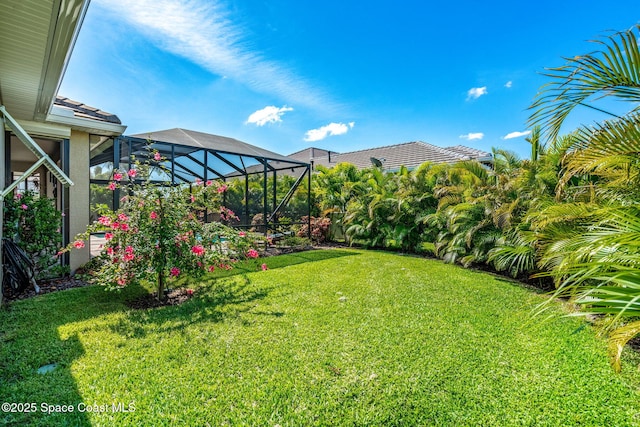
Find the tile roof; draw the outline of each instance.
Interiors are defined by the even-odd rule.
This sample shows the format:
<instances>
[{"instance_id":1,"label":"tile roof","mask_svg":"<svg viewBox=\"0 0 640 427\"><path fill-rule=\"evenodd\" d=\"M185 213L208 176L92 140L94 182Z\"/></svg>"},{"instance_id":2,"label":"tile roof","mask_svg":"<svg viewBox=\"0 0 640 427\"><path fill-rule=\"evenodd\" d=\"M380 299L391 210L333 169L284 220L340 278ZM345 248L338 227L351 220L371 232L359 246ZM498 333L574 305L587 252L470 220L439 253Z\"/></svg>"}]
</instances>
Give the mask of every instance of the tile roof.
<instances>
[{"instance_id":1,"label":"tile roof","mask_svg":"<svg viewBox=\"0 0 640 427\"><path fill-rule=\"evenodd\" d=\"M53 105L71 110L73 113L74 117L83 118L117 124L122 124L119 118L114 114L102 111L102 110L92 107L77 101L72 100L68 98L57 95Z\"/></svg>"},{"instance_id":2,"label":"tile roof","mask_svg":"<svg viewBox=\"0 0 640 427\"><path fill-rule=\"evenodd\" d=\"M456 145L458 146L446 147L445 149L463 154L475 159L490 158L492 157L492 154L484 151L469 147L461 145Z\"/></svg>"},{"instance_id":3,"label":"tile roof","mask_svg":"<svg viewBox=\"0 0 640 427\"><path fill-rule=\"evenodd\" d=\"M338 153L316 148L310 148L291 154L290 157L303 161L313 160L314 165L322 165L330 168L341 162L348 162L359 168L366 168L372 166L372 158L381 160L385 169L393 171L398 169L402 166L412 169L425 162L440 163L453 163L461 161L475 159L485 161L491 161L491 154L483 151L468 147L460 146L445 148L439 147L420 141L411 142L380 147L344 153Z\"/></svg>"}]
</instances>

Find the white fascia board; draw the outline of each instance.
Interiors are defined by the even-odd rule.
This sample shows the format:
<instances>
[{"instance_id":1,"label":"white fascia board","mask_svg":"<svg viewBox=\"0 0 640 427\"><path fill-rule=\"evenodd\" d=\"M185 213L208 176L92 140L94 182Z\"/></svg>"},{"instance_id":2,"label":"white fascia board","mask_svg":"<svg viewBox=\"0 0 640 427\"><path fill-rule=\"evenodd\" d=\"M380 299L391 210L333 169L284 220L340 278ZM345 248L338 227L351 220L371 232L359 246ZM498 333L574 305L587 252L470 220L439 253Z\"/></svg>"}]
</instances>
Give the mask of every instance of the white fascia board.
<instances>
[{"instance_id":1,"label":"white fascia board","mask_svg":"<svg viewBox=\"0 0 640 427\"><path fill-rule=\"evenodd\" d=\"M46 118L47 122L62 125L70 127L71 129L84 131L88 133L109 136L121 136L128 126L96 120L80 118L73 116L58 114L56 108L52 113L48 114Z\"/></svg>"},{"instance_id":2,"label":"white fascia board","mask_svg":"<svg viewBox=\"0 0 640 427\"><path fill-rule=\"evenodd\" d=\"M90 2L90 0L54 0L49 32L43 66L42 76L39 88L39 93L34 114L35 120L42 120L50 110L52 106L61 83Z\"/></svg>"}]
</instances>

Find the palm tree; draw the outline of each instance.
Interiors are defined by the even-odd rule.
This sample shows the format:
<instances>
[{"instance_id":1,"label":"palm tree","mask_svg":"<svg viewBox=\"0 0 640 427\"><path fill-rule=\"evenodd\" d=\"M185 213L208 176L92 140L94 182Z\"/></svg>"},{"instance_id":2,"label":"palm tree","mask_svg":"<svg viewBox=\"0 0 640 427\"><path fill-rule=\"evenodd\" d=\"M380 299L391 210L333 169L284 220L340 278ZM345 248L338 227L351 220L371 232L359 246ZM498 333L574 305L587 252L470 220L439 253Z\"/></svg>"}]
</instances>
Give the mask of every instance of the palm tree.
<instances>
[{"instance_id":1,"label":"palm tree","mask_svg":"<svg viewBox=\"0 0 640 427\"><path fill-rule=\"evenodd\" d=\"M541 264L551 270L557 281L557 295L570 296L584 307L584 313L602 313L612 318L607 324L610 329L610 344L614 367L619 371L621 350L627 341L640 332L640 322L623 323L623 319L640 315L640 211L636 207L640 199L640 53L638 46L639 25L596 42L604 48L600 51L567 59L567 64L561 67L550 69L547 75L551 80L540 92L532 105L531 125L541 125L542 133L552 141L557 141L561 126L577 105L584 106L606 112L590 104L593 100L610 99L627 102L630 111L620 116L608 113L612 118L591 126L584 125L572 134L562 162L563 171L559 183L559 195L574 196L570 203L550 208L538 218L542 239L546 240L547 248Z\"/></svg>"}]
</instances>

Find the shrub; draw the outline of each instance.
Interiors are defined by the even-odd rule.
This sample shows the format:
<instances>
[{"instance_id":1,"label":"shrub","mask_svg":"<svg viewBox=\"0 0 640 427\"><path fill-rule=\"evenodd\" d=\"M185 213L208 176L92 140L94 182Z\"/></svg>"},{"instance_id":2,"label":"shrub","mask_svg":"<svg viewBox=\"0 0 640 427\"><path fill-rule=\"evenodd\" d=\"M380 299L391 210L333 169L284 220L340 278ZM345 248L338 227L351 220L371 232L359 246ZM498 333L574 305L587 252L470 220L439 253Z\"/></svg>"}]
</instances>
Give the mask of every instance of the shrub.
<instances>
[{"instance_id":1,"label":"shrub","mask_svg":"<svg viewBox=\"0 0 640 427\"><path fill-rule=\"evenodd\" d=\"M328 239L330 226L331 226L331 220L325 217L321 218L311 217L311 240L316 243L323 243ZM297 237L308 237L309 233L309 227L307 223L309 217L306 216L301 219L305 222L297 233Z\"/></svg>"},{"instance_id":2,"label":"shrub","mask_svg":"<svg viewBox=\"0 0 640 427\"><path fill-rule=\"evenodd\" d=\"M35 265L35 279L42 279L60 276L68 272L68 268L60 265L56 254L62 242L61 235L62 214L55 207L53 200L41 197L35 192L29 191L5 200L4 211L4 220L3 235L15 241L27 254Z\"/></svg>"}]
</instances>

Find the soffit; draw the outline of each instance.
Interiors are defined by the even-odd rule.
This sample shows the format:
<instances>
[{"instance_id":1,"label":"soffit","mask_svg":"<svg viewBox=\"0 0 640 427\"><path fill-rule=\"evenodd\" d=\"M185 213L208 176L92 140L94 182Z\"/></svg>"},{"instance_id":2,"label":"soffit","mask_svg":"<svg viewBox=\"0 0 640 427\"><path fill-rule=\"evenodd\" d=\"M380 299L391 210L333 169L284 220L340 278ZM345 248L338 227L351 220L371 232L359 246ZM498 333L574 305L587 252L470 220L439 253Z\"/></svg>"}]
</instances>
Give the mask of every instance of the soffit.
<instances>
[{"instance_id":1,"label":"soffit","mask_svg":"<svg viewBox=\"0 0 640 427\"><path fill-rule=\"evenodd\" d=\"M65 69L67 61L88 4L88 0L1 0L0 5L0 101L17 120L44 120L51 107Z\"/></svg>"}]
</instances>

